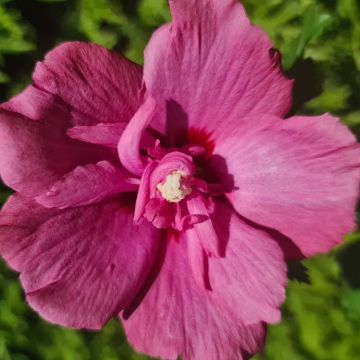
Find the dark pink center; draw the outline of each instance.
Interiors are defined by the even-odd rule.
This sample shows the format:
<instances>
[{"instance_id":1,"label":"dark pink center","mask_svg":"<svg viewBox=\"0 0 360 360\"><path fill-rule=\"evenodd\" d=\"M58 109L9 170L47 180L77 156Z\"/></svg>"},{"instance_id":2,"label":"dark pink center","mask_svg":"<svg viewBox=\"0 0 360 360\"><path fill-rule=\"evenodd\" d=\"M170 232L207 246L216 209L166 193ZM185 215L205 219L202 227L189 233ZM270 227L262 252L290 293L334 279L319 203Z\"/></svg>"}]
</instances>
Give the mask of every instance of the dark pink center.
<instances>
[{"instance_id":1,"label":"dark pink center","mask_svg":"<svg viewBox=\"0 0 360 360\"><path fill-rule=\"evenodd\" d=\"M206 157L208 151L200 145L186 145L180 148L174 149L163 149L158 141L154 148L148 150L149 162L142 176L137 198L135 212L135 221L139 221L144 218L153 223L156 228L171 228L180 231L194 224L202 221L208 217L208 206L211 195L208 185L206 181L198 177L200 159ZM197 212L196 208L203 209ZM198 206L200 202L202 206Z\"/></svg>"}]
</instances>

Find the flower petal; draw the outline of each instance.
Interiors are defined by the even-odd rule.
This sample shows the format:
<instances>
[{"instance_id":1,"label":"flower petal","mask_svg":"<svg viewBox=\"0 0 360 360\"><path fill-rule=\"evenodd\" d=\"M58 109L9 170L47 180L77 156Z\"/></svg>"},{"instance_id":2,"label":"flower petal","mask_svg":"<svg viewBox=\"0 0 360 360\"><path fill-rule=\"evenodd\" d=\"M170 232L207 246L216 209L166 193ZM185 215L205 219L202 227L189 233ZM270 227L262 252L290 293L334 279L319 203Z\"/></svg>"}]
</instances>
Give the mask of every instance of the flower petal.
<instances>
[{"instance_id":1,"label":"flower petal","mask_svg":"<svg viewBox=\"0 0 360 360\"><path fill-rule=\"evenodd\" d=\"M79 42L68 42L57 47L46 55L45 60L37 64L33 77L34 83L36 87L59 97L70 106L73 112L73 125L94 125L98 123L119 122L128 122L142 102L142 72L141 67L114 53L98 45Z\"/></svg>"},{"instance_id":2,"label":"flower petal","mask_svg":"<svg viewBox=\"0 0 360 360\"><path fill-rule=\"evenodd\" d=\"M327 251L340 242L343 236L355 228L355 207L358 197L360 170L360 148L351 132L330 115L314 117L294 117L284 121L268 116L253 117L252 126L239 128L234 125L223 138L218 138L213 163L229 192L227 195L237 212L260 225L272 228L291 239L305 256L310 256ZM224 158L228 169L224 169Z\"/></svg>"},{"instance_id":3,"label":"flower petal","mask_svg":"<svg viewBox=\"0 0 360 360\"><path fill-rule=\"evenodd\" d=\"M153 264L158 245L158 234L149 223L134 227L132 219L132 211L115 202L62 211L44 208L31 201L17 195L9 200L0 215L0 253L11 267L21 272L21 280L29 305L48 321L69 327L78 328L98 329L118 311L129 304L142 286Z\"/></svg>"},{"instance_id":4,"label":"flower petal","mask_svg":"<svg viewBox=\"0 0 360 360\"><path fill-rule=\"evenodd\" d=\"M140 176L141 176L146 166L146 161L140 154L140 146L142 138L147 126L152 119L156 108L156 103L150 96L139 109L129 123L122 135L118 144L118 152L120 160L124 167L134 174Z\"/></svg>"},{"instance_id":5,"label":"flower petal","mask_svg":"<svg viewBox=\"0 0 360 360\"><path fill-rule=\"evenodd\" d=\"M76 126L71 128L67 131L67 135L74 139L94 144L102 145L116 149L121 136L126 127L127 123L122 122L118 123L112 123L108 124L100 123L94 126Z\"/></svg>"},{"instance_id":6,"label":"flower petal","mask_svg":"<svg viewBox=\"0 0 360 360\"><path fill-rule=\"evenodd\" d=\"M68 122L68 111L57 104L42 107L41 116L46 116L45 121L35 121L16 113L0 109L0 174L4 182L13 189L27 196L36 196L60 179L63 175L72 170L78 165L110 158L110 154L107 150L97 146L78 142L69 138L65 133Z\"/></svg>"},{"instance_id":7,"label":"flower petal","mask_svg":"<svg viewBox=\"0 0 360 360\"><path fill-rule=\"evenodd\" d=\"M166 131L173 135L187 127L204 129L210 132L218 130L229 116L235 114L239 119L248 113L263 112L284 116L288 111L291 104L291 95L292 83L281 74L278 54L272 49L272 45L265 33L250 23L242 6L235 0L193 0L189 1L170 1L173 23L160 28L153 36L145 52L144 79L147 91L157 100L163 121L154 125L161 131ZM164 122L166 116L168 121Z\"/></svg>"},{"instance_id":8,"label":"flower petal","mask_svg":"<svg viewBox=\"0 0 360 360\"><path fill-rule=\"evenodd\" d=\"M198 286L203 287L206 289L211 290L211 286L209 282L208 265L208 256L205 252L202 245L198 235L193 228L186 229L186 236L188 240L188 250L189 264L191 268L193 277L196 282Z\"/></svg>"},{"instance_id":9,"label":"flower petal","mask_svg":"<svg viewBox=\"0 0 360 360\"><path fill-rule=\"evenodd\" d=\"M224 259L211 257L209 261L209 281L214 292L222 293L222 303L237 310L246 325L263 321L270 323L275 323L281 320L280 306L285 299L285 289L287 281L287 269L282 250L275 240L267 232L256 229L239 217L233 209L219 201L215 202L215 210L211 217L215 229L225 250L225 255Z\"/></svg>"},{"instance_id":10,"label":"flower petal","mask_svg":"<svg viewBox=\"0 0 360 360\"><path fill-rule=\"evenodd\" d=\"M218 256L222 256L222 249L219 243L219 238L215 231L213 225L212 220L209 216L207 208L204 201L206 201L200 196L195 197L190 197L187 201L187 206L190 214L194 216L200 216L204 218L204 220L197 223L192 226L199 239L204 249L208 255Z\"/></svg>"},{"instance_id":11,"label":"flower petal","mask_svg":"<svg viewBox=\"0 0 360 360\"><path fill-rule=\"evenodd\" d=\"M83 166L79 166L69 173L61 180L54 185L50 190L36 198L36 201L43 206L50 208L54 207L62 209L69 207L74 207L92 204L100 201L107 197L123 192L136 191L139 187L137 179L130 178L126 171L117 168L108 161L102 161L96 164L90 164Z\"/></svg>"},{"instance_id":12,"label":"flower petal","mask_svg":"<svg viewBox=\"0 0 360 360\"><path fill-rule=\"evenodd\" d=\"M20 114L29 119L37 121L43 121L51 119L52 117L61 118L62 127L70 126L72 117L69 107L59 98L49 93L47 93L31 85L26 88L23 91L6 102L1 104L1 109Z\"/></svg>"},{"instance_id":13,"label":"flower petal","mask_svg":"<svg viewBox=\"0 0 360 360\"><path fill-rule=\"evenodd\" d=\"M169 237L163 261L158 263L158 272L154 274L147 293L138 302L123 313L123 322L129 342L139 351L155 357L175 359L180 355L184 360L247 359L249 355L258 351L262 345L264 333L261 320L278 321L280 314L278 308L284 297L284 288L286 280L286 267L282 257L282 252L274 240L264 233L252 228L240 220L236 214L224 205L218 208L219 212L213 219L223 240L227 242L226 258L209 258L209 267L208 272L211 290L201 285L202 264L195 264L197 254L190 254L197 249L188 249L195 246L189 241L197 241L196 237L187 237L184 232L179 238Z\"/></svg>"},{"instance_id":14,"label":"flower petal","mask_svg":"<svg viewBox=\"0 0 360 360\"><path fill-rule=\"evenodd\" d=\"M150 198L150 194L151 186L150 188L151 175L157 166L157 162L153 161L148 164L148 165L145 169L142 175L139 187L136 201L135 205L134 216L134 221L139 222L144 214L146 205Z\"/></svg>"}]
</instances>

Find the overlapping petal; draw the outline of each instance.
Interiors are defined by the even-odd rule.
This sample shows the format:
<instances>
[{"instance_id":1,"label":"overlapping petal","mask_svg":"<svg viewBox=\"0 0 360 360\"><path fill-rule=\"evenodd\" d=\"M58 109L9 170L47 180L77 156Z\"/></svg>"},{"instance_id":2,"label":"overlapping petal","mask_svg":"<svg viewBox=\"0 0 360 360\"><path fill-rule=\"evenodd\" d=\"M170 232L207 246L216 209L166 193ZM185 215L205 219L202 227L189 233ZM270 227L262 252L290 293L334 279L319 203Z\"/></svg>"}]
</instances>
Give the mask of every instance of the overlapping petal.
<instances>
[{"instance_id":1,"label":"overlapping petal","mask_svg":"<svg viewBox=\"0 0 360 360\"><path fill-rule=\"evenodd\" d=\"M239 217L231 207L216 200L215 210L211 217L214 228L221 240L225 256L219 259L211 257L209 261L209 273L210 285L214 291L222 292L222 302L231 308L236 310L239 316L245 324L252 324L262 320L268 323L274 323L280 321L281 316L279 308L285 298L285 288L287 281L287 272L283 253L276 241L266 232L256 229Z\"/></svg>"},{"instance_id":2,"label":"overlapping petal","mask_svg":"<svg viewBox=\"0 0 360 360\"><path fill-rule=\"evenodd\" d=\"M33 77L35 83L20 94L1 106L0 115L0 174L4 182L11 188L28 196L36 196L47 190L65 174L72 171L75 167L104 160L114 160L116 155L114 150L96 145L113 145L114 139L118 142L125 127L120 125L106 126L106 122L128 122L142 102L141 88L142 72L140 67L117 55L99 46L76 42L63 44L49 53L43 62L38 64ZM112 135L106 143L103 135L94 136L93 127L102 125L103 133ZM68 130L74 139L68 136ZM82 141L87 140L88 144Z\"/></svg>"},{"instance_id":3,"label":"overlapping petal","mask_svg":"<svg viewBox=\"0 0 360 360\"><path fill-rule=\"evenodd\" d=\"M68 122L68 111L60 106L51 103L49 107L42 107L42 116L47 115L45 119L39 120L32 120L14 112L0 109L0 175L5 184L17 191L27 196L37 196L57 181L65 174L79 165L111 158L111 154L107 150L96 146L78 142L69 138L65 133Z\"/></svg>"},{"instance_id":4,"label":"overlapping petal","mask_svg":"<svg viewBox=\"0 0 360 360\"><path fill-rule=\"evenodd\" d=\"M316 117L294 117L285 121L269 116L259 115L250 119L251 126L229 127L227 134L217 139L213 164L217 168L219 176L227 187L229 192L227 196L238 213L259 224L276 230L290 238L306 257L327 251L340 242L345 234L350 232L355 228L354 210L358 196L360 173L360 148L351 132L336 119L328 115Z\"/></svg>"},{"instance_id":5,"label":"overlapping petal","mask_svg":"<svg viewBox=\"0 0 360 360\"><path fill-rule=\"evenodd\" d=\"M217 256L223 255L224 247L215 230L212 222L203 199L200 197L194 197L187 200L187 206L190 214L203 217L207 220L200 221L199 223L194 224L193 229L197 235L201 243L203 248L207 253L208 255ZM220 238L223 238L222 234L220 234Z\"/></svg>"},{"instance_id":6,"label":"overlapping petal","mask_svg":"<svg viewBox=\"0 0 360 360\"><path fill-rule=\"evenodd\" d=\"M250 24L242 7L237 0L211 1L207 0L175 1L170 2L173 23L160 28L153 36L145 51L144 80L148 91L156 100L159 105L158 120L152 125L172 136L176 133L182 134L184 129L193 127L207 130L208 132L217 131L226 122L228 117L235 114L239 120L248 113L263 112L284 116L290 108L292 83L281 74L278 53L274 51L266 34L258 28Z\"/></svg>"},{"instance_id":7,"label":"overlapping petal","mask_svg":"<svg viewBox=\"0 0 360 360\"><path fill-rule=\"evenodd\" d=\"M146 160L140 153L140 148L145 130L153 118L156 107L156 103L152 97L148 97L132 118L122 135L120 139L117 147L120 160L124 167L126 168L134 174L141 176L147 164Z\"/></svg>"},{"instance_id":8,"label":"overlapping petal","mask_svg":"<svg viewBox=\"0 0 360 360\"><path fill-rule=\"evenodd\" d=\"M123 323L130 343L139 351L158 357L175 360L179 354L184 360L221 359L247 359L247 354L258 351L262 343L264 335L262 321L277 322L280 317L279 306L284 298L284 288L286 281L286 268L281 251L276 242L265 233L255 230L239 219L237 215L226 205L218 204L218 210L221 215L214 214L213 220L216 230L226 244L226 256L222 258L208 258L208 277L211 290L201 285L199 278L201 264L193 264L200 259L196 254L189 258L189 247L195 247L191 242L199 239L181 234L179 238L170 237L158 273L153 275L153 281L144 297L135 309L123 314Z\"/></svg>"},{"instance_id":9,"label":"overlapping petal","mask_svg":"<svg viewBox=\"0 0 360 360\"><path fill-rule=\"evenodd\" d=\"M67 135L74 139L75 139L93 144L101 145L116 149L121 136L125 129L128 123L122 122L117 123L100 123L96 125L92 126L76 126L71 128L67 131Z\"/></svg>"},{"instance_id":10,"label":"overlapping petal","mask_svg":"<svg viewBox=\"0 0 360 360\"><path fill-rule=\"evenodd\" d=\"M110 196L125 192L133 192L137 190L139 186L139 180L134 178L125 170L115 166L107 161L102 161L95 164L90 164L83 166L79 166L67 175L61 180L52 186L50 190L36 198L37 203L49 208L55 207L61 209L72 207L82 206L96 203Z\"/></svg>"},{"instance_id":11,"label":"overlapping petal","mask_svg":"<svg viewBox=\"0 0 360 360\"><path fill-rule=\"evenodd\" d=\"M128 122L142 102L142 68L121 56L98 45L79 42L68 42L57 47L46 55L44 61L37 64L33 77L34 84L38 88L61 98L72 109L73 125L94 125L98 123Z\"/></svg>"},{"instance_id":12,"label":"overlapping petal","mask_svg":"<svg viewBox=\"0 0 360 360\"><path fill-rule=\"evenodd\" d=\"M46 209L29 200L17 195L9 200L0 216L0 253L10 266L21 273L21 281L25 291L28 303L48 321L70 327L97 329L130 302L138 292L151 268L158 249L158 233L152 225L145 223L138 226L133 225L131 209L123 206L118 201L114 201L86 207L65 210Z\"/></svg>"}]
</instances>

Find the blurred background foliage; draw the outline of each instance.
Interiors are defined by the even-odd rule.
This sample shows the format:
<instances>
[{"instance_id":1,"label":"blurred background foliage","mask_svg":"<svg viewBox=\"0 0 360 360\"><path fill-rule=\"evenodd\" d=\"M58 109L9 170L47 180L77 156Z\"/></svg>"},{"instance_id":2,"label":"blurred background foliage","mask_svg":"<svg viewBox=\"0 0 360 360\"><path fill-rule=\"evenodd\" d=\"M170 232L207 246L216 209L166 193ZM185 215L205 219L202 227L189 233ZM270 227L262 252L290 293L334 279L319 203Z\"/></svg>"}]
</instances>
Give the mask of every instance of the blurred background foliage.
<instances>
[{"instance_id":1,"label":"blurred background foliage","mask_svg":"<svg viewBox=\"0 0 360 360\"><path fill-rule=\"evenodd\" d=\"M292 113L313 114L328 112L338 115L359 137L360 133L360 2L356 0L243 0L244 4L253 22L265 30L283 55L283 66L288 75L296 80ZM122 52L137 63L143 62L143 50L154 29L170 19L166 0L0 0L0 100L3 101L19 91L31 81L31 73L36 61L58 43L69 40L91 41ZM344 244L328 255L310 259L304 262L310 283L302 282L305 277L301 272L289 284L287 301L283 308L283 320L281 324L270 328L267 345L263 354L257 356L256 360L355 360L360 358L360 236L358 232L348 236ZM112 321L99 333L71 331L50 325L43 321L27 307L17 280L17 276L0 263L0 360L113 360L148 359L134 353L127 344L118 321ZM5 188L0 188L0 201L4 202L9 194Z\"/></svg>"}]
</instances>

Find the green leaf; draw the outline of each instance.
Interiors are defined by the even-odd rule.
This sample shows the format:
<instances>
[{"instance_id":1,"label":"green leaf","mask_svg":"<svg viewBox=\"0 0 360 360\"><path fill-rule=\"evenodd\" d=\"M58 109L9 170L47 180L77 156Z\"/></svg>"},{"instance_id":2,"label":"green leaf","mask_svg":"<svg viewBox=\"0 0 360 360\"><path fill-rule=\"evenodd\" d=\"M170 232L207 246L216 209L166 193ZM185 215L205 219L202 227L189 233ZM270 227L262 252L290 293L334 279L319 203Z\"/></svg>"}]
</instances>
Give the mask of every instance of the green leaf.
<instances>
[{"instance_id":1,"label":"green leaf","mask_svg":"<svg viewBox=\"0 0 360 360\"><path fill-rule=\"evenodd\" d=\"M359 5L357 0L338 0L337 3L337 11L340 16L350 20L354 23L356 23L360 17L360 10Z\"/></svg>"},{"instance_id":2,"label":"green leaf","mask_svg":"<svg viewBox=\"0 0 360 360\"><path fill-rule=\"evenodd\" d=\"M342 298L342 304L351 319L353 319L360 323L360 290L354 289L347 289Z\"/></svg>"},{"instance_id":3,"label":"green leaf","mask_svg":"<svg viewBox=\"0 0 360 360\"><path fill-rule=\"evenodd\" d=\"M355 111L347 114L346 116L342 117L342 122L346 125L350 127L355 127L360 126L360 111Z\"/></svg>"},{"instance_id":4,"label":"green leaf","mask_svg":"<svg viewBox=\"0 0 360 360\"><path fill-rule=\"evenodd\" d=\"M84 33L87 38L91 41L109 48L113 48L118 43L121 33L120 28L127 20L123 15L121 10L115 2L108 0L79 0L79 30Z\"/></svg>"},{"instance_id":5,"label":"green leaf","mask_svg":"<svg viewBox=\"0 0 360 360\"><path fill-rule=\"evenodd\" d=\"M59 2L63 2L68 0L37 0L35 1L41 2L54 3Z\"/></svg>"},{"instance_id":6,"label":"green leaf","mask_svg":"<svg viewBox=\"0 0 360 360\"><path fill-rule=\"evenodd\" d=\"M35 0L39 2L50 3L55 3L68 1L66 0Z\"/></svg>"},{"instance_id":7,"label":"green leaf","mask_svg":"<svg viewBox=\"0 0 360 360\"><path fill-rule=\"evenodd\" d=\"M9 79L8 75L4 72L0 70L0 84L6 83L10 80Z\"/></svg>"},{"instance_id":8,"label":"green leaf","mask_svg":"<svg viewBox=\"0 0 360 360\"><path fill-rule=\"evenodd\" d=\"M306 11L304 15L303 21L302 28L300 35L294 40L289 49L284 55L283 65L285 69L289 69L295 64L296 60L302 57L304 53L306 46L312 41L319 37L325 30L330 23L331 19L330 15L326 14L319 14L316 6L314 5L309 7Z\"/></svg>"},{"instance_id":9,"label":"green leaf","mask_svg":"<svg viewBox=\"0 0 360 360\"><path fill-rule=\"evenodd\" d=\"M352 40L352 48L355 62L358 69L360 70L360 24L358 23L357 22L354 26Z\"/></svg>"},{"instance_id":10,"label":"green leaf","mask_svg":"<svg viewBox=\"0 0 360 360\"><path fill-rule=\"evenodd\" d=\"M5 191L0 191L0 205L2 205L7 199L9 195L9 192Z\"/></svg>"},{"instance_id":11,"label":"green leaf","mask_svg":"<svg viewBox=\"0 0 360 360\"><path fill-rule=\"evenodd\" d=\"M306 104L306 108L313 111L317 113L330 112L334 113L338 113L344 110L348 107L348 100L351 94L351 89L346 85L333 84L329 82L325 82L324 89L320 96L317 97L310 101Z\"/></svg>"},{"instance_id":12,"label":"green leaf","mask_svg":"<svg viewBox=\"0 0 360 360\"><path fill-rule=\"evenodd\" d=\"M167 0L159 0L154 2L153 0L141 0L138 10L140 18L144 24L151 26L158 26L163 23L170 22L171 19Z\"/></svg>"},{"instance_id":13,"label":"green leaf","mask_svg":"<svg viewBox=\"0 0 360 360\"><path fill-rule=\"evenodd\" d=\"M27 39L26 40L28 33L29 29L20 22L20 14L16 11L8 9L1 5L0 6L0 54L6 54L21 53L28 52L34 49L34 44Z\"/></svg>"}]
</instances>

